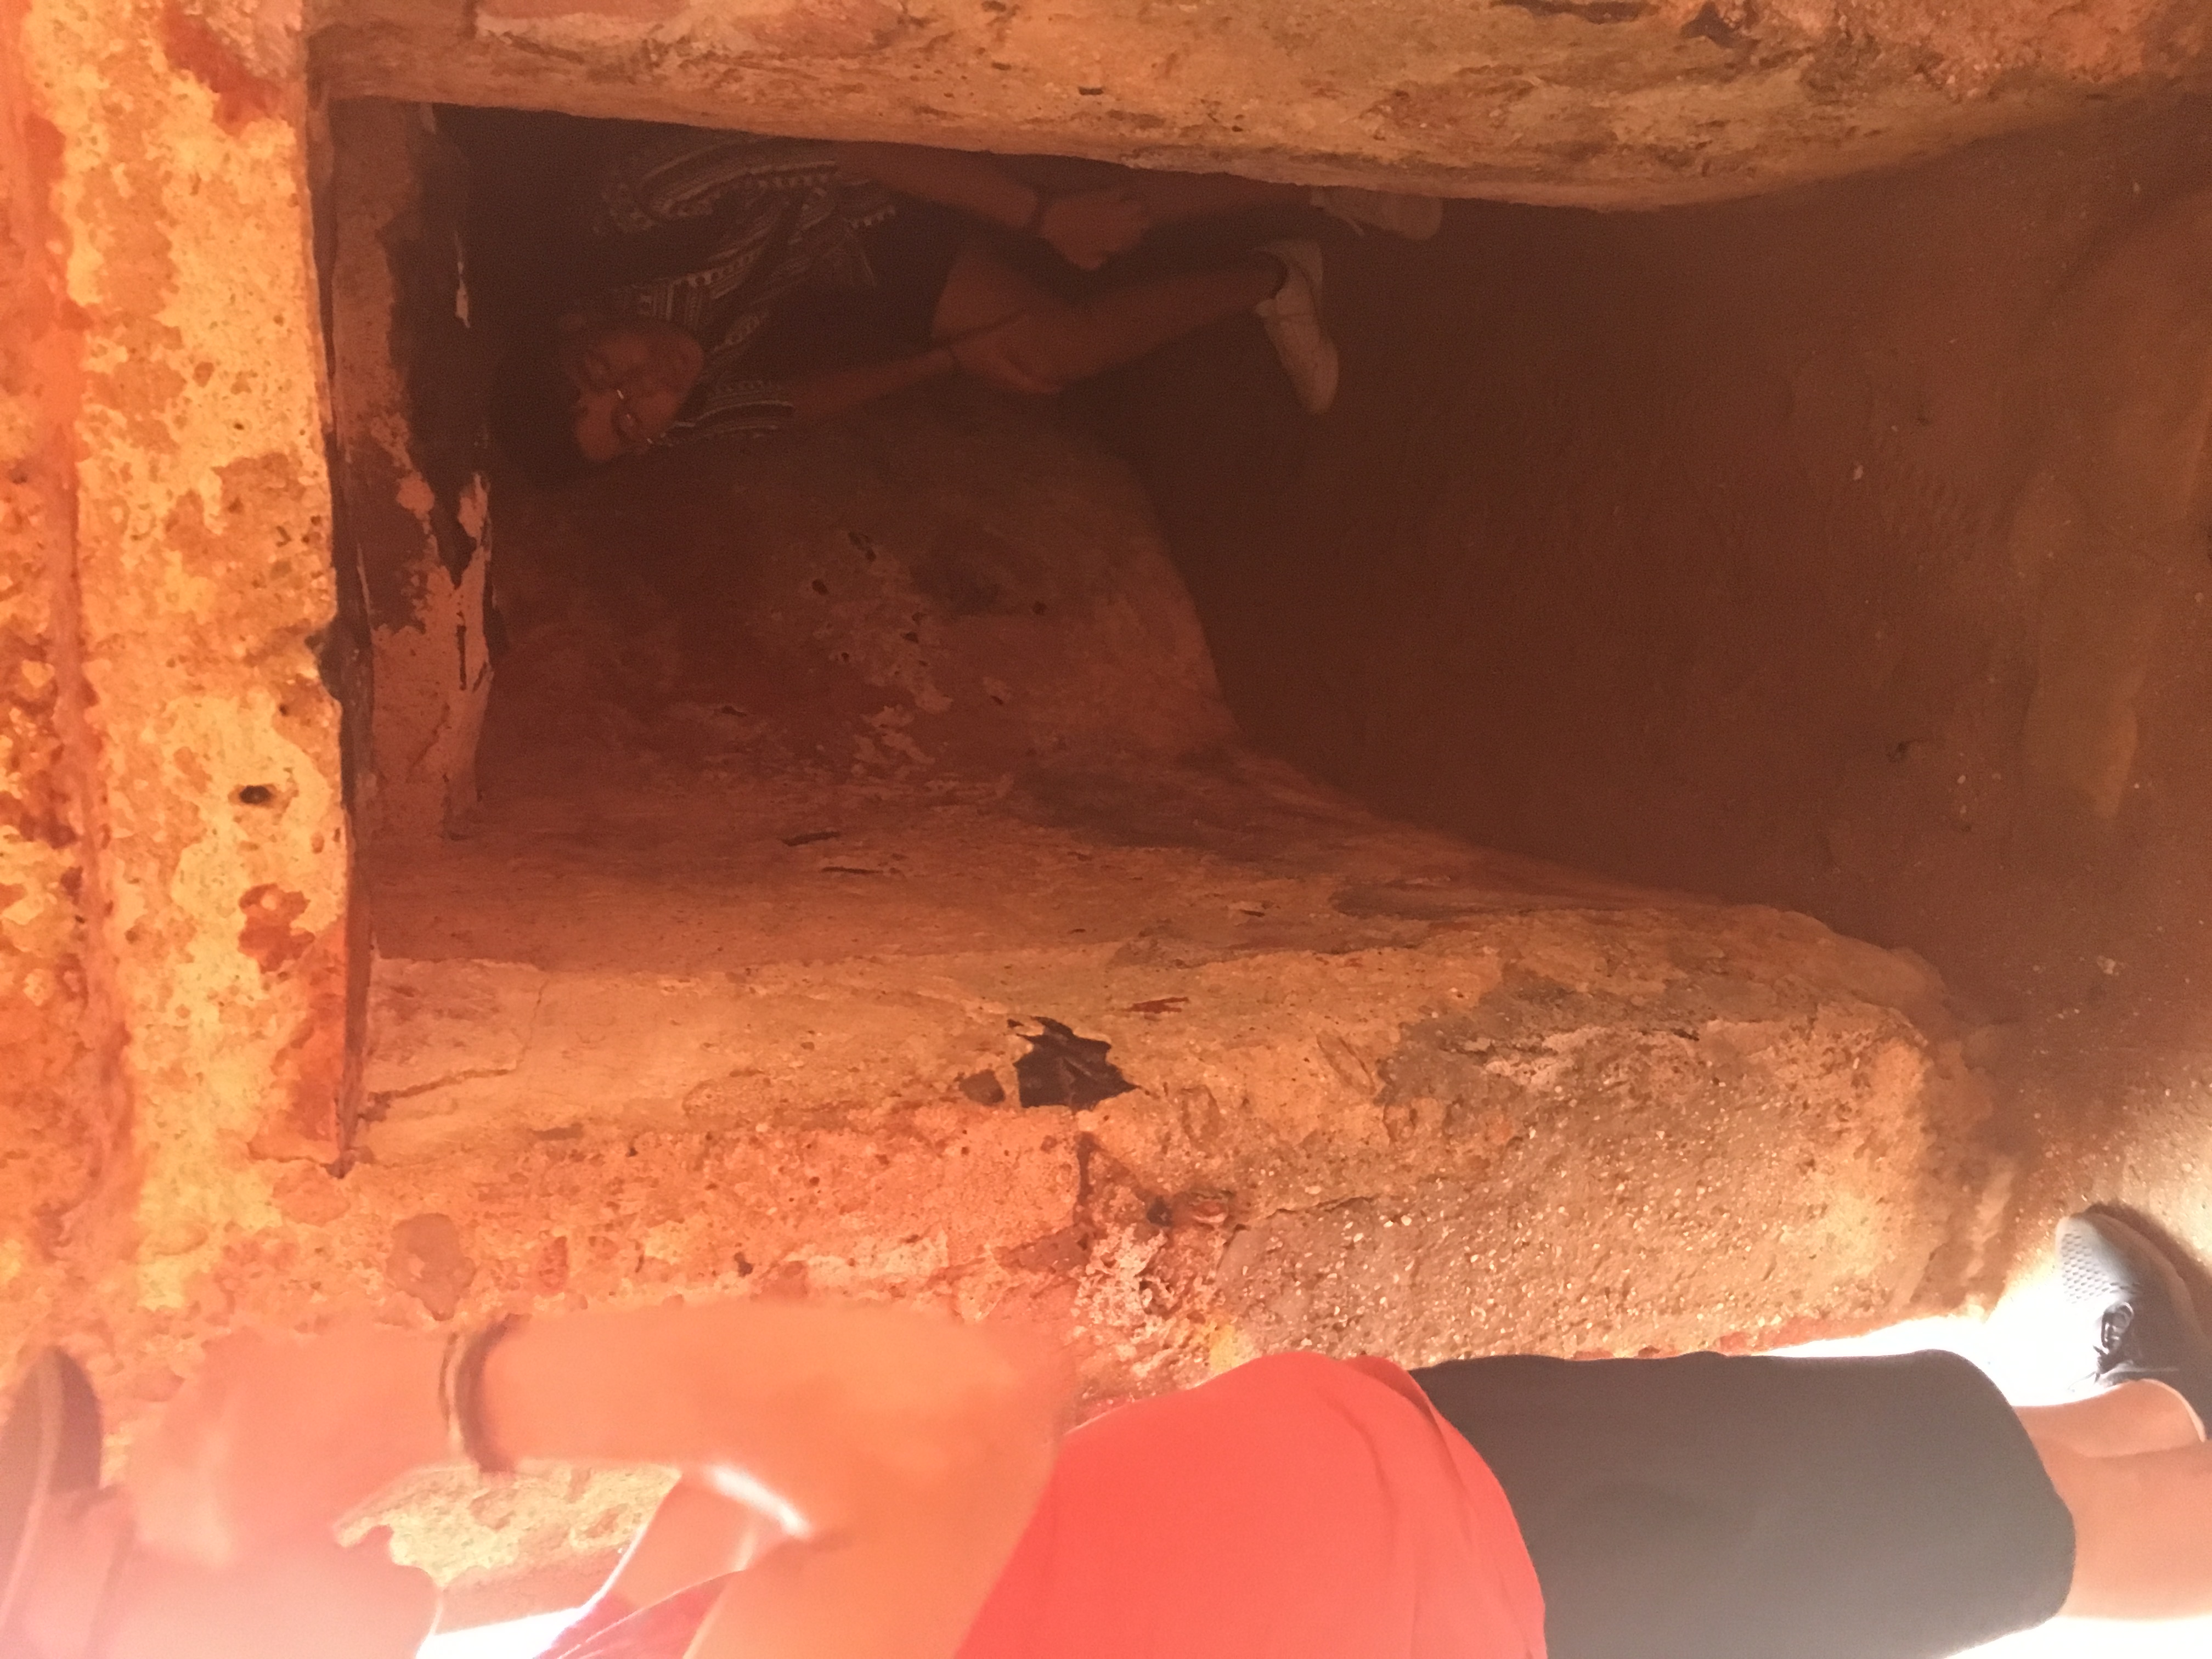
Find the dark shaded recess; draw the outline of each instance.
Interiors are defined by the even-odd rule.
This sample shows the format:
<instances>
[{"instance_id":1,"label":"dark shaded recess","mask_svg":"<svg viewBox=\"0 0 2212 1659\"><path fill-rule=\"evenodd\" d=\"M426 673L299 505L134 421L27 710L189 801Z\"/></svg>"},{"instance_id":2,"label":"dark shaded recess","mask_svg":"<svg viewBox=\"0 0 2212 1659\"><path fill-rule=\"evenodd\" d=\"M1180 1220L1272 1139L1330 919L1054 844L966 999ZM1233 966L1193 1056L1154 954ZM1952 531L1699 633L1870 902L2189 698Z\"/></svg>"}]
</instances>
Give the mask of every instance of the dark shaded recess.
<instances>
[{"instance_id":1,"label":"dark shaded recess","mask_svg":"<svg viewBox=\"0 0 2212 1659\"><path fill-rule=\"evenodd\" d=\"M394 279L393 348L405 382L411 458L431 491L430 526L448 575L458 581L477 554L477 544L459 517L462 495L483 467L489 365L482 338L462 317L459 295L465 276L455 256L454 232L468 220L471 191L466 158L447 143L423 143L416 152L423 210L386 228L384 239Z\"/></svg>"},{"instance_id":2,"label":"dark shaded recess","mask_svg":"<svg viewBox=\"0 0 2212 1659\"><path fill-rule=\"evenodd\" d=\"M1015 1061L1019 1104L1023 1106L1070 1105L1081 1109L1135 1088L1108 1058L1109 1045L1106 1041L1080 1036L1062 1022L1039 1016L1040 1034L1027 1037L1030 1050Z\"/></svg>"},{"instance_id":3,"label":"dark shaded recess","mask_svg":"<svg viewBox=\"0 0 2212 1659\"><path fill-rule=\"evenodd\" d=\"M574 193L606 142L602 129L627 125L544 112L446 106L438 110L439 130L457 145L466 159L469 185L466 241L472 313L483 313L497 329L520 316L533 315L572 298L575 273L546 259L546 249L569 246L578 236Z\"/></svg>"},{"instance_id":4,"label":"dark shaded recess","mask_svg":"<svg viewBox=\"0 0 2212 1659\"><path fill-rule=\"evenodd\" d=\"M343 459L334 432L326 423L324 437L325 473L335 483L331 493L331 548L335 574L335 616L308 641L322 685L338 705L341 796L349 812L359 799L362 771L372 752L373 690L369 672L371 633L362 549L347 508ZM326 379L335 380L337 333L334 285L337 246L337 209L334 190L314 191L311 204L311 231L318 284L318 301Z\"/></svg>"},{"instance_id":5,"label":"dark shaded recess","mask_svg":"<svg viewBox=\"0 0 2212 1659\"><path fill-rule=\"evenodd\" d=\"M2033 647L2018 634L2006 538L2027 448L2016 426L2045 408L2021 362L2054 289L2203 172L2203 104L1979 144L1923 167L1726 204L1633 216L1460 202L1434 243L1332 238L1328 298L1346 369L1338 407L1310 422L1277 398L1275 368L1236 330L1211 331L1159 354L1085 400L1093 427L1143 477L1198 609L1229 703L1255 742L1385 812L1610 877L1803 909L1848 934L1918 950L1990 1015L2021 1018L2051 995L2103 994L2097 955L2126 962L2168 927L2174 890L2203 890L2197 868L2153 883L2148 868L2202 860L2150 849L2153 817L2212 775L2182 744L2183 721L2144 720L2143 777L2166 736L2175 775L2132 794L2121 819L2038 861L2036 804L2008 794L1967 823L1945 793L1964 771L2010 791L2023 771L2003 721L2033 690ZM1926 782L1869 784L1868 756Z\"/></svg>"},{"instance_id":6,"label":"dark shaded recess","mask_svg":"<svg viewBox=\"0 0 2212 1659\"><path fill-rule=\"evenodd\" d=\"M1848 935L1923 954L1941 973L1999 1108L1985 1133L2069 1206L2146 1125L2171 1121L2212 1050L2203 989L2212 959L2212 748L2204 737L2212 635L2204 502L2149 535L2109 491L2110 538L2063 539L2034 516L2045 489L2074 490L2087 455L2128 465L2113 420L2167 421L2160 366L2193 349L2168 231L2212 174L2212 106L2191 95L1975 144L1923 164L1729 204L1622 215L1455 202L1434 242L1330 239L1328 301L1345 369L1337 407L1310 422L1279 401L1274 366L1233 328L1182 341L1085 398L1096 429L1142 477L1200 616L1228 702L1254 743L1382 811L1608 878L1802 910ZM2102 819L2040 773L2028 717L2046 685L2064 702L2069 648L2118 650L2143 617L2128 790ZM1504 1036L1437 1028L1402 1056L1407 1091L1478 1087L1478 1056L1454 1047ZM1456 894L1353 882L1336 899L1340 912L1450 922ZM1111 805L1031 793L1032 810L1103 815ZM2075 562L2028 563L2021 550L2048 545ZM1689 31L1725 46L1717 10Z\"/></svg>"},{"instance_id":7,"label":"dark shaded recess","mask_svg":"<svg viewBox=\"0 0 2212 1659\"><path fill-rule=\"evenodd\" d=\"M323 438L326 475L331 481L330 531L335 605L331 621L307 639L320 683L338 708L339 794L351 823L373 762L374 689L371 625L364 552L344 486L347 472L334 428L326 423ZM331 1172L342 1176L352 1165L354 1140L362 1115L361 1070L366 1040L372 941L371 906L356 897L345 912L345 1059L338 1094L336 1127L338 1152ZM336 251L336 207L330 190L314 191L312 219L327 374L335 374L335 319L332 283Z\"/></svg>"},{"instance_id":8,"label":"dark shaded recess","mask_svg":"<svg viewBox=\"0 0 2212 1659\"><path fill-rule=\"evenodd\" d=\"M326 431L324 447L327 476L339 483L331 492L331 547L335 575L335 611L330 621L307 639L321 685L338 706L341 796L349 813L358 805L373 753L374 687L372 672L372 635L363 551L343 484L345 470L334 431Z\"/></svg>"}]
</instances>

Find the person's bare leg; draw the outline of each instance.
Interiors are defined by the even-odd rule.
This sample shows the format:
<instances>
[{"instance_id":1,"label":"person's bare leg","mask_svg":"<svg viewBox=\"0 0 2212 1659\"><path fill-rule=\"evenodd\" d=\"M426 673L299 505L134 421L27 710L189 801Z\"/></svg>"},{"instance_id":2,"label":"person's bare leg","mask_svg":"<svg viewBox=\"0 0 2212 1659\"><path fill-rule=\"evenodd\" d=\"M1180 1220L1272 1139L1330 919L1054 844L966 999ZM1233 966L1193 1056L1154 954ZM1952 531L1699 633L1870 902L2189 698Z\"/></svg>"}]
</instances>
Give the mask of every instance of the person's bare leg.
<instances>
[{"instance_id":1,"label":"person's bare leg","mask_svg":"<svg viewBox=\"0 0 2212 1659\"><path fill-rule=\"evenodd\" d=\"M2076 1553L2074 1582L2062 1613L2080 1617L2158 1619L2212 1612L2212 1454L2191 1408L2174 1389L2155 1382L2136 1380L2089 1398L2054 1407L2015 1409L2075 1525Z\"/></svg>"},{"instance_id":2,"label":"person's bare leg","mask_svg":"<svg viewBox=\"0 0 2212 1659\"><path fill-rule=\"evenodd\" d=\"M841 169L850 176L872 179L897 191L963 211L986 222L1017 230L1028 223L1037 206L1036 187L1013 174L999 159L988 154L946 150L914 145L842 143L835 146Z\"/></svg>"},{"instance_id":3,"label":"person's bare leg","mask_svg":"<svg viewBox=\"0 0 2212 1659\"><path fill-rule=\"evenodd\" d=\"M1166 277L1111 290L1068 308L1058 331L1059 362L1067 381L1074 382L1135 361L1160 347L1211 324L1253 309L1280 288L1285 274L1279 263L1267 254L1252 254L1220 268Z\"/></svg>"},{"instance_id":4,"label":"person's bare leg","mask_svg":"<svg viewBox=\"0 0 2212 1659\"><path fill-rule=\"evenodd\" d=\"M1221 267L1135 283L1073 304L1054 298L979 245L970 244L955 260L935 313L934 331L939 339L953 339L1026 313L1037 316L1040 343L1048 356L1054 379L1066 385L1127 363L1207 325L1251 309L1274 293L1284 279L1283 267L1272 256L1257 252Z\"/></svg>"},{"instance_id":5,"label":"person's bare leg","mask_svg":"<svg viewBox=\"0 0 2212 1659\"><path fill-rule=\"evenodd\" d=\"M2086 1456L2051 1440L2036 1445L2045 1470L2074 1520L2076 1557L2072 1585L2061 1612L2063 1616L2130 1620L2179 1619L2212 1614L2212 1445L2203 1444L2111 1457Z\"/></svg>"},{"instance_id":6,"label":"person's bare leg","mask_svg":"<svg viewBox=\"0 0 2212 1659\"><path fill-rule=\"evenodd\" d=\"M2188 1403L2172 1389L2152 1380L2127 1382L2084 1400L2051 1407L2015 1408L2029 1436L2039 1443L2049 1442L2089 1457L2108 1457L2183 1448L2201 1443L2204 1437Z\"/></svg>"},{"instance_id":7,"label":"person's bare leg","mask_svg":"<svg viewBox=\"0 0 2212 1659\"><path fill-rule=\"evenodd\" d=\"M958 339L1024 313L1066 309L1066 304L992 252L984 242L972 240L963 246L951 264L933 316L933 336L940 342Z\"/></svg>"}]
</instances>

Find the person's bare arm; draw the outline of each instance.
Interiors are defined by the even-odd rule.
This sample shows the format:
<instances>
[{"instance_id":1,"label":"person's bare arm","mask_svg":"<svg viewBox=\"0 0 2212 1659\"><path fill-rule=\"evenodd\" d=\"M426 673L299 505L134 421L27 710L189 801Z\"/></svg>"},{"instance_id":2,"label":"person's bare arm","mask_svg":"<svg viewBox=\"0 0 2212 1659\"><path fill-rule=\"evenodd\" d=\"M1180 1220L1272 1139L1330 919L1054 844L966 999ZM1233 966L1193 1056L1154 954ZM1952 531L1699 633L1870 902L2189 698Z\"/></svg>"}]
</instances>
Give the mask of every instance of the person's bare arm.
<instances>
[{"instance_id":1,"label":"person's bare arm","mask_svg":"<svg viewBox=\"0 0 2212 1659\"><path fill-rule=\"evenodd\" d=\"M957 365L948 347L938 347L915 356L819 374L787 382L784 389L791 402L794 423L805 426L828 420L866 404L950 373Z\"/></svg>"},{"instance_id":2,"label":"person's bare arm","mask_svg":"<svg viewBox=\"0 0 2212 1659\"><path fill-rule=\"evenodd\" d=\"M1094 270L1140 243L1152 224L1152 216L1142 198L1125 186L1111 184L1053 196L1012 175L999 160L988 155L906 145L846 143L835 146L842 172L873 180L901 193L958 210L991 224L1036 234L1079 269Z\"/></svg>"},{"instance_id":3,"label":"person's bare arm","mask_svg":"<svg viewBox=\"0 0 2212 1659\"><path fill-rule=\"evenodd\" d=\"M767 1488L794 1510L792 1538L732 1581L692 1652L700 1659L743 1654L760 1659L944 1659L953 1652L1017 1540L1048 1471L1060 1395L1012 1356L960 1326L921 1320L889 1328L878 1310L733 1303L719 1309L647 1312L533 1327L494 1354L485 1377L490 1431L514 1454L574 1461L673 1463ZM610 1346L629 1363L607 1364Z\"/></svg>"},{"instance_id":4,"label":"person's bare arm","mask_svg":"<svg viewBox=\"0 0 2212 1659\"><path fill-rule=\"evenodd\" d=\"M834 146L841 169L854 177L872 180L896 191L963 211L986 222L1018 231L1030 226L1045 198L1038 190L1018 179L990 155L902 144L846 142Z\"/></svg>"},{"instance_id":5,"label":"person's bare arm","mask_svg":"<svg viewBox=\"0 0 2212 1659\"><path fill-rule=\"evenodd\" d=\"M787 383L783 390L791 404L794 425L816 424L957 368L998 388L1029 395L1052 395L1063 389L1029 338L1036 332L1033 320L1019 315L913 356L824 373Z\"/></svg>"},{"instance_id":6,"label":"person's bare arm","mask_svg":"<svg viewBox=\"0 0 2212 1659\"><path fill-rule=\"evenodd\" d=\"M492 1352L484 1374L484 1422L495 1445L514 1459L674 1465L711 1489L772 1495L787 1511L788 1540L745 1571L702 1637L702 1659L744 1648L750 1659L944 1659L957 1645L1026 1521L1049 1469L1064 1386L1054 1364L988 1331L893 1308L740 1302L555 1319L526 1327ZM401 1472L443 1456L435 1335L360 1328L313 1340L246 1338L220 1350L137 1452L129 1479L147 1542L171 1553L220 1562L336 1517Z\"/></svg>"}]
</instances>

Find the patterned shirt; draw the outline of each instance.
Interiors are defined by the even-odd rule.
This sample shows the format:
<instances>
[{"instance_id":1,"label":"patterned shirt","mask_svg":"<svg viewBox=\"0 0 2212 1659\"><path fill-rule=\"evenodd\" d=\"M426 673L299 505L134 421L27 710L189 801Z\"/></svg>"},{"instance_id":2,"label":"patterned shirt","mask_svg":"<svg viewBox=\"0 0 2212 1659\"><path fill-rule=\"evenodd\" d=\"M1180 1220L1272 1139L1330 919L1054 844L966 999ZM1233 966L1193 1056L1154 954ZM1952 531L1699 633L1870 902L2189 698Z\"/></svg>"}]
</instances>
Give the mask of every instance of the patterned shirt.
<instances>
[{"instance_id":1,"label":"patterned shirt","mask_svg":"<svg viewBox=\"0 0 2212 1659\"><path fill-rule=\"evenodd\" d=\"M697 337L707 356L701 376L662 444L731 433L770 434L789 424L793 410L787 394L745 361L777 304L801 288L867 289L877 283L860 235L896 212L894 198L882 186L842 178L830 143L682 128L645 128L599 167L591 196L586 264L596 311L671 323Z\"/></svg>"}]
</instances>

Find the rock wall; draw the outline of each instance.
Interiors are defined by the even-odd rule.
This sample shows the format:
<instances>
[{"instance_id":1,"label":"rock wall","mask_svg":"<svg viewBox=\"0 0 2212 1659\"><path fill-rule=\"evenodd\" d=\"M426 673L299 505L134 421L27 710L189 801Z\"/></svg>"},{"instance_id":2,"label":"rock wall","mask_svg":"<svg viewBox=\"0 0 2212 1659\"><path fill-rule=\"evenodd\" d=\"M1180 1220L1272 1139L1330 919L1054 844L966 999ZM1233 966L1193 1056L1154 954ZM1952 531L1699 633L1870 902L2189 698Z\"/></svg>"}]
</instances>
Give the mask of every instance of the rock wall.
<instances>
[{"instance_id":1,"label":"rock wall","mask_svg":"<svg viewBox=\"0 0 2212 1659\"><path fill-rule=\"evenodd\" d=\"M125 1422L171 1391L200 1338L241 1321L433 1320L691 1294L858 1291L1071 1313L1096 1342L1098 1388L1157 1387L1265 1346L1630 1348L1761 1340L1957 1299L1995 1281L2013 1181L2044 1152L2059 1188L2113 1169L2056 1093L2027 1097L1995 1135L1932 974L1784 912L1656 896L1392 825L1239 749L1199 628L1133 479L1065 429L993 404L904 404L782 452L660 459L588 498L501 501L521 641L498 687L487 681L484 543L450 161L407 102L338 104L318 146L304 42L326 88L375 99L466 98L1616 205L1723 196L1913 154L2120 91L2178 96L2208 52L2201 10L2160 0L1948 8L1620 4L1044 13L382 0L300 16L260 0L23 0L5 12L0 594L1 1340L65 1336L92 1358ZM1252 328L1221 330L1109 391L1102 417L1146 467L1251 729L1392 806L1633 874L1798 903L1953 961L1986 1006L1974 1053L2024 1067L2115 981L2190 982L2206 789L2197 736L2207 370L2201 106L2175 105L1791 199L1633 218L1470 206L1434 247L1339 243L1346 403L1317 427L1291 411ZM2193 1194L2193 1010L2114 996L2107 1053L2142 1051L2111 1145L2157 1155L2144 1194ZM550 1551L514 1505L506 1540L425 1546L444 1565L511 1568ZM345 759L375 848L376 950L351 896Z\"/></svg>"},{"instance_id":2,"label":"rock wall","mask_svg":"<svg viewBox=\"0 0 2212 1659\"><path fill-rule=\"evenodd\" d=\"M355 100L333 106L330 117L330 300L343 567L358 585L368 638L366 751L356 781L356 807L365 835L420 838L464 824L476 801L476 749L490 687L487 489L483 476L485 362L470 319L470 293L461 264L467 188L461 157L438 135L431 111L417 106Z\"/></svg>"},{"instance_id":3,"label":"rock wall","mask_svg":"<svg viewBox=\"0 0 2212 1659\"><path fill-rule=\"evenodd\" d=\"M948 387L775 445L699 445L545 493L495 477L502 605L512 634L485 727L483 808L465 838L371 848L367 886L377 920L363 1123L351 1170L301 1184L319 1224L285 1241L248 1292L263 1316L298 1322L347 1302L414 1322L701 1295L889 1294L980 1313L1035 1312L1077 1334L1097 1395L1169 1387L1256 1352L1299 1346L1426 1359L1457 1352L1747 1346L1880 1322L1990 1288L1982 1250L2013 1167L1980 1133L1984 1105L1926 968L1786 915L1627 890L1389 823L1242 749L1147 502L1126 469L1051 416ZM410 1550L487 1595L517 1570L584 1569L635 1511L636 1492L562 1476L471 1509L437 1482L400 1507Z\"/></svg>"},{"instance_id":4,"label":"rock wall","mask_svg":"<svg viewBox=\"0 0 2212 1659\"><path fill-rule=\"evenodd\" d=\"M533 107L1015 152L1048 152L1310 182L1340 181L1524 201L1622 206L1717 198L1926 155L1984 134L2081 111L2092 100L2202 79L2212 58L2212 22L2194 0L1979 0L1932 7L1916 1L1517 0L1482 6L1243 0L1176 9L1125 0L1062 9L1006 0L331 0L319 13L315 64L337 93Z\"/></svg>"},{"instance_id":5,"label":"rock wall","mask_svg":"<svg viewBox=\"0 0 2212 1659\"><path fill-rule=\"evenodd\" d=\"M88 774L82 673L76 659L77 586L73 557L73 467L65 389L75 379L72 345L62 325L64 279L47 187L55 142L50 126L31 119L23 58L12 52L0 58L0 436L7 466L0 479L0 1047L9 1076L0 1099L0 1183L13 1223L0 1236L0 1302L46 1314L66 1293L57 1269L119 1128L114 1080L106 1071L117 1033L88 958L100 941L87 923L94 872L85 841Z\"/></svg>"},{"instance_id":6,"label":"rock wall","mask_svg":"<svg viewBox=\"0 0 2212 1659\"><path fill-rule=\"evenodd\" d=\"M1272 365L1251 340L1214 339L1154 365L1107 418L1154 491L1239 717L1263 744L1387 810L1613 875L1804 909L1855 935L1923 952L1976 1011L1978 1056L2012 1081L2008 1132L2046 1180L2016 1211L2020 1249L2036 1248L2051 1212L2094 1195L2133 1197L2205 1240L2206 915L2212 753L2205 734L2212 376L2212 154L2202 103L1990 142L1917 170L1717 208L1626 216L1467 206L1426 248L1347 239L1332 246L1332 294L1347 366L1339 408L1310 428L1278 415Z\"/></svg>"},{"instance_id":7,"label":"rock wall","mask_svg":"<svg viewBox=\"0 0 2212 1659\"><path fill-rule=\"evenodd\" d=\"M6 191L13 263L7 283L7 600L11 646L9 807L6 998L8 1149L0 1173L0 1306L9 1342L46 1330L128 1344L134 1327L227 1305L218 1269L230 1249L280 1220L270 1191L286 1161L333 1156L345 1077L348 829L341 805L335 708L319 680L315 645L333 610L317 314L297 80L265 79L173 7L41 0L6 13Z\"/></svg>"}]
</instances>

